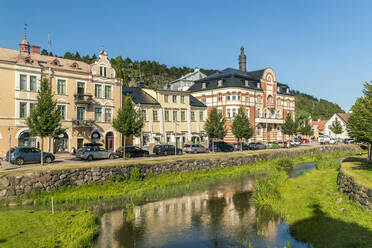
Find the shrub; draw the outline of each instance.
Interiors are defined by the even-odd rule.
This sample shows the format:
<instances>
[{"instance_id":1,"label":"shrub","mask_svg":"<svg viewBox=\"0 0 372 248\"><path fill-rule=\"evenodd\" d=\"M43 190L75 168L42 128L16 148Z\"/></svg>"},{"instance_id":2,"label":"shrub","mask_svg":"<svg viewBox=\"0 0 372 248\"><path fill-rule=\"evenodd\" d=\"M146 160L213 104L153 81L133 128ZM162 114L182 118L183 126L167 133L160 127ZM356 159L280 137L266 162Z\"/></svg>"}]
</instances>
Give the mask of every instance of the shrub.
<instances>
[{"instance_id":1,"label":"shrub","mask_svg":"<svg viewBox=\"0 0 372 248\"><path fill-rule=\"evenodd\" d=\"M144 177L141 173L139 169L136 167L135 167L131 169L130 176L130 180L133 181L142 181Z\"/></svg>"},{"instance_id":2,"label":"shrub","mask_svg":"<svg viewBox=\"0 0 372 248\"><path fill-rule=\"evenodd\" d=\"M286 157L285 157L278 159L275 163L276 167L279 169L283 169L285 170L292 169L294 166L295 165L293 159Z\"/></svg>"},{"instance_id":3,"label":"shrub","mask_svg":"<svg viewBox=\"0 0 372 248\"><path fill-rule=\"evenodd\" d=\"M333 169L339 169L341 165L341 163L340 161L330 160L320 160L322 161L317 161L315 166L318 170Z\"/></svg>"},{"instance_id":4,"label":"shrub","mask_svg":"<svg viewBox=\"0 0 372 248\"><path fill-rule=\"evenodd\" d=\"M271 205L272 201L274 201L280 199L280 194L278 188L284 184L288 178L287 173L283 171L272 171L267 174L266 178L260 179L257 180L255 184L255 191L253 197L253 201L259 205Z\"/></svg>"}]
</instances>

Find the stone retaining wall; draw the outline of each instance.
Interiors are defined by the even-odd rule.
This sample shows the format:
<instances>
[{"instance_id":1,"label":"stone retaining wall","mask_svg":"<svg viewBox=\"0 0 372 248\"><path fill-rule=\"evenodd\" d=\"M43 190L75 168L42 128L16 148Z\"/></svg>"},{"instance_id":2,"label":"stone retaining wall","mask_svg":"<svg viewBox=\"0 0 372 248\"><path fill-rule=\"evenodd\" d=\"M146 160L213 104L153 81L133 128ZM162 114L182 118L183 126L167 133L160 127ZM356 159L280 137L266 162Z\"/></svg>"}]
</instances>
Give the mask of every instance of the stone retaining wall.
<instances>
[{"instance_id":1,"label":"stone retaining wall","mask_svg":"<svg viewBox=\"0 0 372 248\"><path fill-rule=\"evenodd\" d=\"M372 189L369 189L364 187L357 184L352 177L344 173L340 170L337 181L338 187L340 191L349 195L350 199L351 199L370 210L372 210Z\"/></svg>"},{"instance_id":2,"label":"stone retaining wall","mask_svg":"<svg viewBox=\"0 0 372 248\"><path fill-rule=\"evenodd\" d=\"M262 153L251 153L244 156L237 156L231 157L227 156L223 158L195 159L186 159L168 162L155 162L151 164L128 164L116 166L106 166L98 167L54 170L45 172L38 172L28 173L21 175L11 175L0 177L0 200L10 199L37 191L49 191L58 189L62 187L70 187L91 184L95 183L102 184L108 181L112 178L116 178L129 179L130 175L131 169L135 167L139 169L142 174L146 176L151 172L155 175L181 171L204 170L227 167L231 166L248 165L260 160L270 160L282 157L292 157L317 153L329 153L335 151L359 151L359 147L352 145L341 145L339 146L331 146L315 147L304 149L295 149Z\"/></svg>"}]
</instances>

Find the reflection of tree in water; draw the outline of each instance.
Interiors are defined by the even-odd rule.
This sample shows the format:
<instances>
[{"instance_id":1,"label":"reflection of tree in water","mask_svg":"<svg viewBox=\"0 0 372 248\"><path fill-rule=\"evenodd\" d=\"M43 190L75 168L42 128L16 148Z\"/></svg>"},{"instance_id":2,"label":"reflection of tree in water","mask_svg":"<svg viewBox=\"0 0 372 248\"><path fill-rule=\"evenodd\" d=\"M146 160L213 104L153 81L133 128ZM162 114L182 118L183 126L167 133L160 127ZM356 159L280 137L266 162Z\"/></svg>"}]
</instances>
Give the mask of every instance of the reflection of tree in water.
<instances>
[{"instance_id":1,"label":"reflection of tree in water","mask_svg":"<svg viewBox=\"0 0 372 248\"><path fill-rule=\"evenodd\" d=\"M265 237L272 240L276 237L277 233L277 229L280 223L280 216L273 211L271 207L267 206L258 206L256 210L256 218L257 230L257 234Z\"/></svg>"},{"instance_id":2,"label":"reflection of tree in water","mask_svg":"<svg viewBox=\"0 0 372 248\"><path fill-rule=\"evenodd\" d=\"M136 247L139 242L143 239L145 235L146 225L145 220L141 221L139 226L136 226L134 222L133 221L129 222L125 221L124 217L124 222L121 226L119 230L115 233L115 238L118 242L120 245L120 247L127 248Z\"/></svg>"},{"instance_id":3,"label":"reflection of tree in water","mask_svg":"<svg viewBox=\"0 0 372 248\"><path fill-rule=\"evenodd\" d=\"M226 202L227 201L223 198L213 198L209 200L208 200L207 204L207 208L206 208L209 215L211 231L212 231L211 237L214 237L210 240L213 248L221 248L226 247L226 241L223 236L219 231L220 226L224 215L224 210L227 205Z\"/></svg>"},{"instance_id":4,"label":"reflection of tree in water","mask_svg":"<svg viewBox=\"0 0 372 248\"><path fill-rule=\"evenodd\" d=\"M238 212L240 221L242 221L242 217L243 218L245 213L248 211L251 206L250 199L252 194L250 193L252 192L240 192L242 193L237 193L233 195L232 200L233 198L234 207L237 211Z\"/></svg>"}]
</instances>

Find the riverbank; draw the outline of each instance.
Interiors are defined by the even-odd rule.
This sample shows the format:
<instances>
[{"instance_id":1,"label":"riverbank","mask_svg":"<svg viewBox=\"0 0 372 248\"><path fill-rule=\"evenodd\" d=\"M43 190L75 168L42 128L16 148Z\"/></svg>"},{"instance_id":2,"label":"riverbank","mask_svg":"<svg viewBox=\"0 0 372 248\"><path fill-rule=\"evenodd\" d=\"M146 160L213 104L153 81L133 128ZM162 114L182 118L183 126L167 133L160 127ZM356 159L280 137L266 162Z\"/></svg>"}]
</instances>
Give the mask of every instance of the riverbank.
<instances>
[{"instance_id":1,"label":"riverbank","mask_svg":"<svg viewBox=\"0 0 372 248\"><path fill-rule=\"evenodd\" d=\"M27 196L28 200L32 200L40 207L50 208L51 201L51 196L53 196L56 209L63 209L67 204L79 209L89 206L94 206L93 202L100 203L98 202L111 201L120 202L123 207L126 202L137 204L147 201L153 201L179 195L188 194L196 190L200 190L221 180L233 179L256 173L263 173L274 169L287 168L288 163L294 164L321 159L348 156L354 153L349 152L336 152L328 154L315 154L291 158L283 158L271 161L260 161L250 165L230 167L216 169L195 171L177 172L155 176L150 174L145 177L137 170L129 180L123 180L113 178L112 181L102 185L95 184L61 189L56 191L34 193ZM70 220L62 218L47 229L50 234L53 238L58 240L60 236L73 237L75 241L68 243L70 239L66 238L64 247L74 247L74 242L82 242L87 239L85 236L77 237L79 233L84 231L84 227L91 224L91 219L87 219L79 225L76 225L76 230L59 228L70 224ZM55 247L51 243L47 243L44 238L49 241L51 237L38 235L41 238L35 243L17 239L17 233L11 231L19 228L12 228L7 231L5 240L1 245L5 247L43 247L46 243L45 247ZM17 214L17 210L8 210L6 216L0 214L0 223L7 222L23 226L22 229L31 234L44 227L42 222L25 222L23 217ZM94 236L94 228L89 236L92 239L84 242L89 245ZM41 210L34 210L34 212L42 214ZM4 218L12 218L11 222ZM98 223L92 226L98 228ZM74 214L74 210L67 213ZM61 213L66 212L62 210Z\"/></svg>"},{"instance_id":2,"label":"riverbank","mask_svg":"<svg viewBox=\"0 0 372 248\"><path fill-rule=\"evenodd\" d=\"M274 211L281 214L288 222L292 236L301 241L310 243L315 247L342 247L371 247L372 241L372 214L348 198L348 196L339 192L337 185L337 178L338 172L336 163L334 168L328 168L320 169L307 173L301 177L293 179L288 179L282 186L278 187L278 194L281 196L267 201L272 207Z\"/></svg>"}]
</instances>

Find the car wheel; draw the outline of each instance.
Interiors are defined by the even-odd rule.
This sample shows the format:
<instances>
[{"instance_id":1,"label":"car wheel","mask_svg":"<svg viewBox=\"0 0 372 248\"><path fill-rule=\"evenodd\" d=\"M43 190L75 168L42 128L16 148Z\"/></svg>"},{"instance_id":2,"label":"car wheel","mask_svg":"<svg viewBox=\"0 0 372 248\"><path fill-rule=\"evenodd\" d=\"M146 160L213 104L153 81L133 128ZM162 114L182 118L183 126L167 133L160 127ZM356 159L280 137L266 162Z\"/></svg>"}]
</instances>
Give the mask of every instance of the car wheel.
<instances>
[{"instance_id":1,"label":"car wheel","mask_svg":"<svg viewBox=\"0 0 372 248\"><path fill-rule=\"evenodd\" d=\"M131 153L127 153L126 156L127 158L131 158L132 157Z\"/></svg>"},{"instance_id":2,"label":"car wheel","mask_svg":"<svg viewBox=\"0 0 372 248\"><path fill-rule=\"evenodd\" d=\"M109 157L109 159L114 159L114 155L112 154L110 154Z\"/></svg>"},{"instance_id":3,"label":"car wheel","mask_svg":"<svg viewBox=\"0 0 372 248\"><path fill-rule=\"evenodd\" d=\"M87 159L88 161L92 161L93 160L93 156L91 155L87 157Z\"/></svg>"},{"instance_id":4,"label":"car wheel","mask_svg":"<svg viewBox=\"0 0 372 248\"><path fill-rule=\"evenodd\" d=\"M149 157L149 153L144 153L144 157Z\"/></svg>"},{"instance_id":5,"label":"car wheel","mask_svg":"<svg viewBox=\"0 0 372 248\"><path fill-rule=\"evenodd\" d=\"M22 158L17 158L15 162L16 162L17 165L23 165L24 163L24 159Z\"/></svg>"},{"instance_id":6,"label":"car wheel","mask_svg":"<svg viewBox=\"0 0 372 248\"><path fill-rule=\"evenodd\" d=\"M45 158L45 162L49 164L50 163L52 162L52 158L48 156Z\"/></svg>"},{"instance_id":7,"label":"car wheel","mask_svg":"<svg viewBox=\"0 0 372 248\"><path fill-rule=\"evenodd\" d=\"M168 154L167 150L166 152L165 150L163 153L164 156L167 156Z\"/></svg>"},{"instance_id":8,"label":"car wheel","mask_svg":"<svg viewBox=\"0 0 372 248\"><path fill-rule=\"evenodd\" d=\"M182 155L182 151L178 151L177 153L178 155ZM195 153L197 153L196 150Z\"/></svg>"},{"instance_id":9,"label":"car wheel","mask_svg":"<svg viewBox=\"0 0 372 248\"><path fill-rule=\"evenodd\" d=\"M195 151L192 152L195 154L199 153L195 150Z\"/></svg>"}]
</instances>

